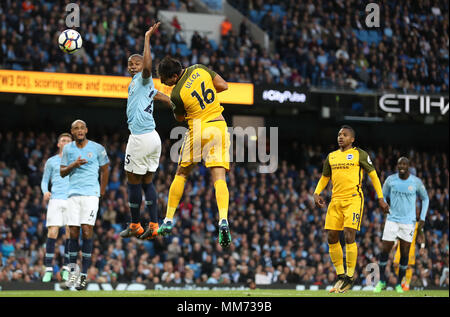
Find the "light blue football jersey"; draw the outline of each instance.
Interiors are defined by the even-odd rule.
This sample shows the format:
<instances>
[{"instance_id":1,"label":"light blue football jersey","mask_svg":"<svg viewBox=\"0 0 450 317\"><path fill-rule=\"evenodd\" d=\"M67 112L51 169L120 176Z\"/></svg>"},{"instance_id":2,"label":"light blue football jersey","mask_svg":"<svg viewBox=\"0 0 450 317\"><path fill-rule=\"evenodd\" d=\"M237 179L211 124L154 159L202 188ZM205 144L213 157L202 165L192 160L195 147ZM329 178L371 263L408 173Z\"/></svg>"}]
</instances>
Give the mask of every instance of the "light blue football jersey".
<instances>
[{"instance_id":1,"label":"light blue football jersey","mask_svg":"<svg viewBox=\"0 0 450 317\"><path fill-rule=\"evenodd\" d=\"M59 155L55 155L50 157L45 164L43 176L41 183L41 189L43 193L51 192L51 199L62 199L64 200L68 198L69 188L69 177L61 178L60 173L61 158ZM51 183L51 190L48 189Z\"/></svg>"},{"instance_id":2,"label":"light blue football jersey","mask_svg":"<svg viewBox=\"0 0 450 317\"><path fill-rule=\"evenodd\" d=\"M133 76L133 78L128 88L127 113L127 119L128 127L131 133L137 135L152 132L155 128L155 122L153 116L153 99L157 92L154 86L153 80L151 76L146 79L142 79L142 71Z\"/></svg>"},{"instance_id":3,"label":"light blue football jersey","mask_svg":"<svg viewBox=\"0 0 450 317\"><path fill-rule=\"evenodd\" d=\"M77 148L75 141L74 141L64 146L63 153L60 165L67 166L76 161L78 157L80 157L87 160L87 163L78 168L74 168L68 176L70 185L69 188L69 197L76 195L87 196L100 196L99 168L110 162L109 159L103 146L93 141L89 140L88 141L84 148Z\"/></svg>"},{"instance_id":4,"label":"light blue football jersey","mask_svg":"<svg viewBox=\"0 0 450 317\"><path fill-rule=\"evenodd\" d=\"M388 220L399 223L406 224L412 224L416 222L416 200L418 195L422 202L420 217L420 220L424 221L429 205L429 200L427 192L421 180L417 177L411 174L406 180L401 179L397 173L387 178L383 186L383 193L385 200L390 197L390 213L387 217Z\"/></svg>"}]
</instances>

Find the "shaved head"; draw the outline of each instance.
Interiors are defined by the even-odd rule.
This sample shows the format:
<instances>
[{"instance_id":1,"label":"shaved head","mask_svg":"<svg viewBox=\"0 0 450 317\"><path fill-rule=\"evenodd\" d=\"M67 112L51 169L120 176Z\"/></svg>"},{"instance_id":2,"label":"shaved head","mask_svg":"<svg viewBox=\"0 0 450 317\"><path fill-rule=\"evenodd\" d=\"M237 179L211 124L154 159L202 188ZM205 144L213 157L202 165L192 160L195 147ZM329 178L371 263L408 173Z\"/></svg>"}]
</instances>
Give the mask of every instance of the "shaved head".
<instances>
[{"instance_id":1,"label":"shaved head","mask_svg":"<svg viewBox=\"0 0 450 317\"><path fill-rule=\"evenodd\" d=\"M409 165L409 159L405 157L400 157L397 162L397 163L401 163L401 162L405 163Z\"/></svg>"},{"instance_id":2,"label":"shaved head","mask_svg":"<svg viewBox=\"0 0 450 317\"><path fill-rule=\"evenodd\" d=\"M139 58L137 59L143 60L143 56L139 54L134 54L130 56L128 60L130 60L134 58Z\"/></svg>"},{"instance_id":3,"label":"shaved head","mask_svg":"<svg viewBox=\"0 0 450 317\"><path fill-rule=\"evenodd\" d=\"M86 128L87 126L87 125L83 120L79 119L75 120L71 125L71 129L72 128L77 124L80 123L84 125Z\"/></svg>"}]
</instances>

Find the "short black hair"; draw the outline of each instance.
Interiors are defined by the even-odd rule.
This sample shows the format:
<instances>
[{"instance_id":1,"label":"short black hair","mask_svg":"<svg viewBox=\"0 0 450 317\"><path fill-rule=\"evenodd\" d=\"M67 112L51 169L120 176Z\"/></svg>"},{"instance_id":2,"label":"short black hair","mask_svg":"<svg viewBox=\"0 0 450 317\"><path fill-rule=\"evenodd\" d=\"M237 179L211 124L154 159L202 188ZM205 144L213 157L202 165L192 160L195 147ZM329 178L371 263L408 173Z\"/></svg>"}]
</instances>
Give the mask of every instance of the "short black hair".
<instances>
[{"instance_id":1,"label":"short black hair","mask_svg":"<svg viewBox=\"0 0 450 317\"><path fill-rule=\"evenodd\" d=\"M182 67L181 63L177 60L169 56L165 56L161 61L158 66L157 72L159 77L169 78L176 74L180 73L182 69Z\"/></svg>"},{"instance_id":2,"label":"short black hair","mask_svg":"<svg viewBox=\"0 0 450 317\"><path fill-rule=\"evenodd\" d=\"M353 137L355 138L356 136L355 130L350 126L348 125L342 125L340 129L346 129L350 130Z\"/></svg>"}]
</instances>

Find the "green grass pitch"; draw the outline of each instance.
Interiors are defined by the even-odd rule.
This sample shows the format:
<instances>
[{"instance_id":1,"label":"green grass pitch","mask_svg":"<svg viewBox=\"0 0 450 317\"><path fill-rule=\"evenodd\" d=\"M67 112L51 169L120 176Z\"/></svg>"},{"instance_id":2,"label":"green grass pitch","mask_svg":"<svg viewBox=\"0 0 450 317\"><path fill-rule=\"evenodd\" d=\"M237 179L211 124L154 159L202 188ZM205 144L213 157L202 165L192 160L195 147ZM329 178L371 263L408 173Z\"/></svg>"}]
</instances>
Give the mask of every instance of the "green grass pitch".
<instances>
[{"instance_id":1,"label":"green grass pitch","mask_svg":"<svg viewBox=\"0 0 450 317\"><path fill-rule=\"evenodd\" d=\"M344 297L449 297L449 290L433 290L411 291L399 294L394 291L384 291L379 294L375 294L369 291L350 291L344 294L331 294L324 290L312 291L306 290L302 291L290 290L266 290L256 289L254 290L230 290L224 291L220 290L212 291L176 290L167 291L163 290L127 291L0 291L0 297L184 297L188 298L193 297L243 297L247 298L268 297Z\"/></svg>"}]
</instances>

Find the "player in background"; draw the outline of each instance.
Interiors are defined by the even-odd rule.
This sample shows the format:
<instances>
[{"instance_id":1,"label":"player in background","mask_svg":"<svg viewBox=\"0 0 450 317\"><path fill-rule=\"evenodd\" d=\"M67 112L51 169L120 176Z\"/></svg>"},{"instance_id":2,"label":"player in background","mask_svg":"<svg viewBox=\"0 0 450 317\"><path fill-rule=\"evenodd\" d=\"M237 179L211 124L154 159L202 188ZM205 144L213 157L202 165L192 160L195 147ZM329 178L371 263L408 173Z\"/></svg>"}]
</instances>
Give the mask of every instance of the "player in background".
<instances>
[{"instance_id":1,"label":"player in background","mask_svg":"<svg viewBox=\"0 0 450 317\"><path fill-rule=\"evenodd\" d=\"M93 229L96 220L99 204L99 197L104 196L109 177L109 160L106 151L103 146L86 138L88 130L86 123L81 120L75 120L71 126L71 131L74 141L68 144L64 147L61 161L60 172L62 177L68 176L69 180L68 207L68 223L70 230L70 239L69 248L70 264L76 264L79 250L79 242L80 226L82 233L82 266L81 273L78 277L76 272L72 270L69 275L68 281L64 283L65 288L69 288L73 286L78 290L82 290L86 288L87 284L87 271L91 263L91 256L93 245ZM99 182L99 171L100 173L100 185Z\"/></svg>"},{"instance_id":2,"label":"player in background","mask_svg":"<svg viewBox=\"0 0 450 317\"><path fill-rule=\"evenodd\" d=\"M173 217L183 193L186 180L196 163L204 159L206 167L210 170L215 190L216 199L219 212L219 244L223 247L228 247L232 241L228 223L228 216L229 194L226 181L226 172L229 168L229 156L230 138L225 120L222 115L223 109L216 94L228 89L228 85L222 77L205 66L198 63L184 69L179 61L167 56L158 64L158 73L162 83L168 86L174 86L170 97L175 118L179 122L187 120L189 129L186 133L181 150L176 174L169 190L168 203L165 219L157 233L161 235L170 235L173 225Z\"/></svg>"},{"instance_id":3,"label":"player in background","mask_svg":"<svg viewBox=\"0 0 450 317\"><path fill-rule=\"evenodd\" d=\"M65 237L64 260L61 275L63 280L67 280L69 272L68 268L69 260L68 246L69 240L69 231L67 225L67 203L69 184L69 179L65 179L60 176L60 164L62 155L63 147L72 141L72 136L68 133L63 133L58 136L57 143L58 153L47 160L45 164L43 176L41 183L41 189L43 193L43 201L48 204L46 218L46 225L48 229L46 245L46 251L44 261L46 268L42 281L45 282L50 282L53 275L53 262L56 238L57 239L60 227L66 226Z\"/></svg>"},{"instance_id":4,"label":"player in background","mask_svg":"<svg viewBox=\"0 0 450 317\"><path fill-rule=\"evenodd\" d=\"M419 233L422 231L429 204L429 200L427 192L421 180L415 176L410 174L409 167L409 160L405 157L400 157L397 163L397 167L398 173L392 175L387 178L383 186L383 191L385 198L390 200L390 212L386 219L385 225L382 238L383 246L379 259L380 275L380 280L375 287L374 292L379 294L386 286L386 277L385 272L390 252L396 240L399 239L400 254L398 279L395 290L400 293L404 292L401 285L402 280L405 275L408 264L411 242L413 241L416 223L416 206L417 194L422 202L422 206L417 229Z\"/></svg>"},{"instance_id":5,"label":"player in background","mask_svg":"<svg viewBox=\"0 0 450 317\"><path fill-rule=\"evenodd\" d=\"M161 150L161 139L155 128L155 122L153 117L154 101L164 101L170 107L170 98L155 89L152 77L152 60L150 46L150 39L161 23L157 21L145 34L143 55L135 54L129 57L128 64L128 71L133 78L128 88L127 113L127 122L130 133L127 145L124 166L127 176L128 199L131 216L131 224L119 234L124 238L135 236L135 237L153 239L157 234L158 227L157 194L152 181L154 172L158 169ZM140 222L140 210L142 202L142 190L144 190L145 204L149 210L150 220L148 229L143 237L144 229Z\"/></svg>"},{"instance_id":6,"label":"player in background","mask_svg":"<svg viewBox=\"0 0 450 317\"><path fill-rule=\"evenodd\" d=\"M380 182L375 169L368 154L361 149L353 146L355 139L355 131L349 125L343 125L339 131L337 140L340 149L328 154L323 166L323 171L314 193L316 207L323 208L327 205L320 194L327 185L330 179L333 185L331 202L328 207L324 228L327 232L330 258L336 270L337 280L329 292L342 293L348 291L353 285L358 252L357 245L355 241L356 233L360 228L364 205L364 198L362 189L363 171L368 173L378 197L379 206L386 213L389 207L383 199L383 194ZM339 239L340 231L344 231L347 269L345 273L343 259L343 251Z\"/></svg>"}]
</instances>

